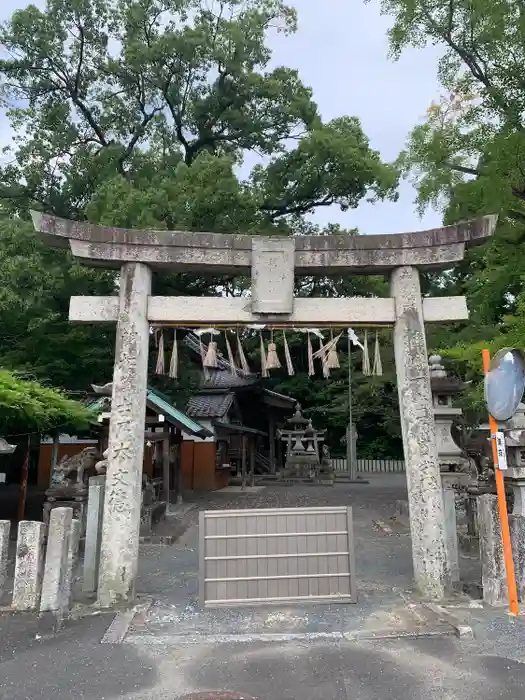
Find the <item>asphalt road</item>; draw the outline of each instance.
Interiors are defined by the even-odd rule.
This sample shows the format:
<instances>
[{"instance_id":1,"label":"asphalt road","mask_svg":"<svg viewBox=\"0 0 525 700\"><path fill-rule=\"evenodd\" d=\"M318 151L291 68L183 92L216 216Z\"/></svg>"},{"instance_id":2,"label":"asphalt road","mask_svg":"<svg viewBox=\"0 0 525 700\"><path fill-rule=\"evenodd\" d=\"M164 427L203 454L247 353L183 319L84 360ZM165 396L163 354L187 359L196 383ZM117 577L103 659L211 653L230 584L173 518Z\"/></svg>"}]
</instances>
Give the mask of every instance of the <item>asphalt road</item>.
<instances>
[{"instance_id":1,"label":"asphalt road","mask_svg":"<svg viewBox=\"0 0 525 700\"><path fill-rule=\"evenodd\" d=\"M0 699L5 700L58 700L74 698L81 700L178 700L189 693L219 690L230 690L262 700L492 700L521 700L525 695L525 664L520 663L520 649L512 653L513 659L495 655L493 646L451 638L379 640L355 643L297 642L165 646L152 643L99 644L111 618L101 614L72 624L53 638L35 638L36 632L29 618L0 616Z\"/></svg>"}]
</instances>

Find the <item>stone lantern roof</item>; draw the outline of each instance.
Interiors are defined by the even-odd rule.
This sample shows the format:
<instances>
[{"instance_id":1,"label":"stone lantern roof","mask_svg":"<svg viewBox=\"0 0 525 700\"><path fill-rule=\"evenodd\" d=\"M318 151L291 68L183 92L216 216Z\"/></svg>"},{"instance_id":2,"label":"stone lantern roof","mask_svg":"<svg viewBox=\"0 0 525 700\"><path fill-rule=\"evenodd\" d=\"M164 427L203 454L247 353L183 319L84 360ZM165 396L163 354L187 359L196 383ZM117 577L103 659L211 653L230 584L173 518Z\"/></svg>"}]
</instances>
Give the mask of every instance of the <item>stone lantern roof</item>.
<instances>
[{"instance_id":1,"label":"stone lantern roof","mask_svg":"<svg viewBox=\"0 0 525 700\"><path fill-rule=\"evenodd\" d=\"M451 396L459 393L467 385L463 381L456 377L449 377L444 366L441 363L443 358L438 355L431 355L429 359L430 381L432 393Z\"/></svg>"},{"instance_id":2,"label":"stone lantern roof","mask_svg":"<svg viewBox=\"0 0 525 700\"><path fill-rule=\"evenodd\" d=\"M16 445L9 444L5 439L0 437L0 455L9 455L13 454L16 448Z\"/></svg>"}]
</instances>

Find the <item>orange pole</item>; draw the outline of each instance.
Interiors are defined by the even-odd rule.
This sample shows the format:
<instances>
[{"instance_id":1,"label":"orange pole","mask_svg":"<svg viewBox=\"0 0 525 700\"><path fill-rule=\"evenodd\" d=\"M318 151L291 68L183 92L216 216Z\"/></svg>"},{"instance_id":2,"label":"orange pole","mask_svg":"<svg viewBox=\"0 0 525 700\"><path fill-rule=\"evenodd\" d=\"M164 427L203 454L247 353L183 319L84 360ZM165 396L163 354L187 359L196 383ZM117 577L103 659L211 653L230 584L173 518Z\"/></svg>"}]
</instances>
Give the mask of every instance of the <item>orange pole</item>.
<instances>
[{"instance_id":1,"label":"orange pole","mask_svg":"<svg viewBox=\"0 0 525 700\"><path fill-rule=\"evenodd\" d=\"M513 558L504 482L504 477L499 465L495 435L498 430L498 426L494 417L489 414L489 422L491 437L492 449L496 483L498 506L500 519L502 540L506 572L510 614L515 615L519 614L517 590L515 576L514 562ZM484 374L488 374L490 366L490 354L487 348L482 351Z\"/></svg>"}]
</instances>

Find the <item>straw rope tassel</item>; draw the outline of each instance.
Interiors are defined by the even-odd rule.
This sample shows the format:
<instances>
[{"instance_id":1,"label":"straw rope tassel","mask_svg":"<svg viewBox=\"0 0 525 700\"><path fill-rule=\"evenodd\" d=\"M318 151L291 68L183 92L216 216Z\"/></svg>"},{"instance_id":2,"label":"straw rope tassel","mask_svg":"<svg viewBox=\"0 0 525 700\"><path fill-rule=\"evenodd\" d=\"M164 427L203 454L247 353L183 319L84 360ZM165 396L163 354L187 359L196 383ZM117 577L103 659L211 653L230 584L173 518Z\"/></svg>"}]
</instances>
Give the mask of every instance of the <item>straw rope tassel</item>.
<instances>
[{"instance_id":1,"label":"straw rope tassel","mask_svg":"<svg viewBox=\"0 0 525 700\"><path fill-rule=\"evenodd\" d=\"M371 374L370 360L369 356L368 341L368 332L369 331L365 330L364 335L364 344L363 353L362 368L362 372L364 376L370 376Z\"/></svg>"},{"instance_id":2,"label":"straw rope tassel","mask_svg":"<svg viewBox=\"0 0 525 700\"><path fill-rule=\"evenodd\" d=\"M213 335L211 335L210 339L204 360L204 368L217 368L217 343L213 339Z\"/></svg>"},{"instance_id":3,"label":"straw rope tassel","mask_svg":"<svg viewBox=\"0 0 525 700\"><path fill-rule=\"evenodd\" d=\"M374 357L373 370L373 374L376 376L383 376L383 371L380 351L379 340L378 332L376 330L375 341Z\"/></svg>"},{"instance_id":4,"label":"straw rope tassel","mask_svg":"<svg viewBox=\"0 0 525 700\"><path fill-rule=\"evenodd\" d=\"M328 366L327 359L327 352L324 343L324 341L321 337L319 340L320 347L319 352L322 365L323 378L330 378L330 370Z\"/></svg>"},{"instance_id":5,"label":"straw rope tassel","mask_svg":"<svg viewBox=\"0 0 525 700\"><path fill-rule=\"evenodd\" d=\"M310 333L308 331L308 339L307 344L308 342L308 376L315 376L315 370L313 358L313 351Z\"/></svg>"},{"instance_id":6,"label":"straw rope tassel","mask_svg":"<svg viewBox=\"0 0 525 700\"><path fill-rule=\"evenodd\" d=\"M164 375L165 373L164 343L164 336L163 329L160 330L160 335L158 343L158 352L156 365L155 372L158 375Z\"/></svg>"},{"instance_id":7,"label":"straw rope tassel","mask_svg":"<svg viewBox=\"0 0 525 700\"><path fill-rule=\"evenodd\" d=\"M174 331L173 344L170 363L169 372L169 377L174 379L178 379L178 354L177 333L176 328Z\"/></svg>"},{"instance_id":8,"label":"straw rope tassel","mask_svg":"<svg viewBox=\"0 0 525 700\"><path fill-rule=\"evenodd\" d=\"M237 330L237 352L240 364L242 371L246 373L250 373L250 369L243 349L241 339Z\"/></svg>"},{"instance_id":9,"label":"straw rope tassel","mask_svg":"<svg viewBox=\"0 0 525 700\"><path fill-rule=\"evenodd\" d=\"M287 370L289 376L294 376L295 373L293 365L290 351L285 331L283 329L283 340L285 359Z\"/></svg>"},{"instance_id":10,"label":"straw rope tassel","mask_svg":"<svg viewBox=\"0 0 525 700\"><path fill-rule=\"evenodd\" d=\"M231 368L231 372L233 375L237 375L237 368L234 356L228 336L228 331L225 331L225 337L226 347L228 358L229 363Z\"/></svg>"},{"instance_id":11,"label":"straw rope tassel","mask_svg":"<svg viewBox=\"0 0 525 700\"><path fill-rule=\"evenodd\" d=\"M266 358L266 367L268 370L273 369L277 369L281 368L281 364L277 352L276 344L274 342L273 334L273 330L272 330Z\"/></svg>"},{"instance_id":12,"label":"straw rope tassel","mask_svg":"<svg viewBox=\"0 0 525 700\"><path fill-rule=\"evenodd\" d=\"M340 336L334 340L333 334L333 330L331 328L330 334L330 338L329 349L327 353L327 365L329 369L336 369L340 368L340 365L337 353L337 342Z\"/></svg>"},{"instance_id":13,"label":"straw rope tassel","mask_svg":"<svg viewBox=\"0 0 525 700\"><path fill-rule=\"evenodd\" d=\"M261 373L262 377L269 377L268 373L266 355L263 336L261 331L260 333L260 344L261 366Z\"/></svg>"}]
</instances>

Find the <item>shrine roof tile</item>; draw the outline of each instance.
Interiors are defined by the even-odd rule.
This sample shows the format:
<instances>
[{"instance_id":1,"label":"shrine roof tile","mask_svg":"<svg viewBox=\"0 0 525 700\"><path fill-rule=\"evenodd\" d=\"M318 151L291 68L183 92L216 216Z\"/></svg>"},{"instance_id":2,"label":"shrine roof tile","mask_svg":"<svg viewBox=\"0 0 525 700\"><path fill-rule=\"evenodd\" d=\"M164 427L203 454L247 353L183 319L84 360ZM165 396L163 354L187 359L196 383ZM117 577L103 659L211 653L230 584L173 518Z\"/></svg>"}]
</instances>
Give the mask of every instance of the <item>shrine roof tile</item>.
<instances>
[{"instance_id":1,"label":"shrine roof tile","mask_svg":"<svg viewBox=\"0 0 525 700\"><path fill-rule=\"evenodd\" d=\"M201 390L218 390L239 389L247 387L255 386L260 382L257 376L241 376L233 374L229 371L220 369L216 370L207 370L207 374L203 376L201 384Z\"/></svg>"},{"instance_id":2,"label":"shrine roof tile","mask_svg":"<svg viewBox=\"0 0 525 700\"><path fill-rule=\"evenodd\" d=\"M190 398L185 412L190 416L201 418L221 418L226 416L233 403L234 397L234 393L228 393L224 394L198 394Z\"/></svg>"}]
</instances>

